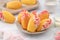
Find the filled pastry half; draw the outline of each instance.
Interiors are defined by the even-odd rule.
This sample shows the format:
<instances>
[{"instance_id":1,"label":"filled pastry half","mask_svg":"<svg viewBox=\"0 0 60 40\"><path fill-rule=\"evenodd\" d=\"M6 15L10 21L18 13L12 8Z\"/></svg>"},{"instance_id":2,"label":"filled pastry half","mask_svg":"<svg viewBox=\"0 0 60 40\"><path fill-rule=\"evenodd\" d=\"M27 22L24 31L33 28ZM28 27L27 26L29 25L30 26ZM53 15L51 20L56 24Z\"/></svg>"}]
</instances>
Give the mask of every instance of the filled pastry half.
<instances>
[{"instance_id":1,"label":"filled pastry half","mask_svg":"<svg viewBox=\"0 0 60 40\"><path fill-rule=\"evenodd\" d=\"M19 13L18 17L18 21L22 26L23 29L27 29L27 27L30 17L29 12L25 10L23 10Z\"/></svg>"},{"instance_id":2,"label":"filled pastry half","mask_svg":"<svg viewBox=\"0 0 60 40\"><path fill-rule=\"evenodd\" d=\"M0 15L0 19L5 22L8 23L14 23L15 21L15 19L14 14L13 16L10 12L6 11L1 11Z\"/></svg>"}]
</instances>

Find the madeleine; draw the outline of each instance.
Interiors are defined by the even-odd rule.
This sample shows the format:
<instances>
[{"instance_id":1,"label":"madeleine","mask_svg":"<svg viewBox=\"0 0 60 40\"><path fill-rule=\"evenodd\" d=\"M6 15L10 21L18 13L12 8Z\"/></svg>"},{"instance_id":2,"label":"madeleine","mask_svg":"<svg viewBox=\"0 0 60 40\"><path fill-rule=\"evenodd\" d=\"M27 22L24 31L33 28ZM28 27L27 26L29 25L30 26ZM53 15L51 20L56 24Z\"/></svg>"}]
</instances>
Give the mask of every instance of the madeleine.
<instances>
[{"instance_id":1,"label":"madeleine","mask_svg":"<svg viewBox=\"0 0 60 40\"><path fill-rule=\"evenodd\" d=\"M6 8L13 9L18 9L22 7L22 6L21 2L17 1L10 1L12 2L8 2L6 5Z\"/></svg>"}]
</instances>

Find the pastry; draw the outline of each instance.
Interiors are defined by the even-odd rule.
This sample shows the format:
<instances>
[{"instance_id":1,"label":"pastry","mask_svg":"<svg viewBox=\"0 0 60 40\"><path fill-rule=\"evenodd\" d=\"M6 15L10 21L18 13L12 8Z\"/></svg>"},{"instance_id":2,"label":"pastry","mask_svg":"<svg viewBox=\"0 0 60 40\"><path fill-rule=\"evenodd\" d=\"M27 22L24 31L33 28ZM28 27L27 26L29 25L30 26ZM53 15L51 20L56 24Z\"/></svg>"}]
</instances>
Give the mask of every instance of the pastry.
<instances>
[{"instance_id":1,"label":"pastry","mask_svg":"<svg viewBox=\"0 0 60 40\"><path fill-rule=\"evenodd\" d=\"M14 9L15 10L21 8L22 6L21 2L17 1L12 1L10 2L9 2L6 4L6 8L10 9Z\"/></svg>"},{"instance_id":2,"label":"pastry","mask_svg":"<svg viewBox=\"0 0 60 40\"><path fill-rule=\"evenodd\" d=\"M21 18L23 14L24 13L28 11L26 10L22 10L18 15L18 21L21 25Z\"/></svg>"},{"instance_id":3,"label":"pastry","mask_svg":"<svg viewBox=\"0 0 60 40\"><path fill-rule=\"evenodd\" d=\"M39 32L48 28L49 28L50 25L52 21L51 20L49 17L49 12L45 10L46 11L41 12L41 14L39 14L35 11L32 11L31 13L25 10L24 10L20 12L18 16L18 23L21 24L22 28L27 31L30 32Z\"/></svg>"},{"instance_id":4,"label":"pastry","mask_svg":"<svg viewBox=\"0 0 60 40\"><path fill-rule=\"evenodd\" d=\"M39 14L35 14L37 13L35 9L34 12L33 10L30 14L30 17L32 17Z\"/></svg>"},{"instance_id":5,"label":"pastry","mask_svg":"<svg viewBox=\"0 0 60 40\"><path fill-rule=\"evenodd\" d=\"M30 10L31 10L39 8L39 2L36 0L21 0L22 6L25 8L23 9Z\"/></svg>"},{"instance_id":6,"label":"pastry","mask_svg":"<svg viewBox=\"0 0 60 40\"><path fill-rule=\"evenodd\" d=\"M27 29L27 27L30 17L31 16L27 13L30 13L25 10L21 12L20 13L18 17L18 22L21 23L23 29Z\"/></svg>"},{"instance_id":7,"label":"pastry","mask_svg":"<svg viewBox=\"0 0 60 40\"><path fill-rule=\"evenodd\" d=\"M32 14L35 15L31 17L28 24L27 31L32 32L36 32L36 30L40 24L40 20L37 14L35 13Z\"/></svg>"},{"instance_id":8,"label":"pastry","mask_svg":"<svg viewBox=\"0 0 60 40\"><path fill-rule=\"evenodd\" d=\"M22 3L28 5L33 5L37 3L37 0L21 0Z\"/></svg>"},{"instance_id":9,"label":"pastry","mask_svg":"<svg viewBox=\"0 0 60 40\"><path fill-rule=\"evenodd\" d=\"M2 20L6 22L7 23L14 23L15 21L15 19L14 14L13 16L10 12L6 11L2 11L2 16L3 14Z\"/></svg>"},{"instance_id":10,"label":"pastry","mask_svg":"<svg viewBox=\"0 0 60 40\"><path fill-rule=\"evenodd\" d=\"M39 14L40 20L48 19L49 17L49 12L46 10L43 11Z\"/></svg>"},{"instance_id":11,"label":"pastry","mask_svg":"<svg viewBox=\"0 0 60 40\"><path fill-rule=\"evenodd\" d=\"M19 13L18 16L18 21L21 25L21 19L22 13Z\"/></svg>"},{"instance_id":12,"label":"pastry","mask_svg":"<svg viewBox=\"0 0 60 40\"><path fill-rule=\"evenodd\" d=\"M50 18L49 19L45 19L40 22L40 26L37 28L37 31L39 31L49 28L49 27L51 23L52 22ZM42 27L42 28L41 29L41 27Z\"/></svg>"}]
</instances>

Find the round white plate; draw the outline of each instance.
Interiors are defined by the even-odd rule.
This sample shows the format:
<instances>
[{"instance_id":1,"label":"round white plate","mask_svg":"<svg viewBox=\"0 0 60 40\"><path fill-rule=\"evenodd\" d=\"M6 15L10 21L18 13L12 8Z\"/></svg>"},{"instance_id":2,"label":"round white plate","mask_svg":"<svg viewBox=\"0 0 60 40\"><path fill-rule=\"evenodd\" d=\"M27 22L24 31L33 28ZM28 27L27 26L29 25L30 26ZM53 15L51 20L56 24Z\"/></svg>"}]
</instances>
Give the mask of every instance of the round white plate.
<instances>
[{"instance_id":1,"label":"round white plate","mask_svg":"<svg viewBox=\"0 0 60 40\"><path fill-rule=\"evenodd\" d=\"M39 6L39 2L37 0L37 4L28 6L29 5L23 5L23 3L21 8L17 10L9 9L5 7L5 3L2 7L2 10L6 10L12 13L12 14L16 14L20 12L20 11L24 9L29 10L37 9Z\"/></svg>"},{"instance_id":2,"label":"round white plate","mask_svg":"<svg viewBox=\"0 0 60 40\"><path fill-rule=\"evenodd\" d=\"M18 22L16 22L17 27L19 30L20 31L21 31L28 34L40 34L46 32L49 28L46 29L39 32L36 32L32 33L25 30L24 30Z\"/></svg>"}]
</instances>

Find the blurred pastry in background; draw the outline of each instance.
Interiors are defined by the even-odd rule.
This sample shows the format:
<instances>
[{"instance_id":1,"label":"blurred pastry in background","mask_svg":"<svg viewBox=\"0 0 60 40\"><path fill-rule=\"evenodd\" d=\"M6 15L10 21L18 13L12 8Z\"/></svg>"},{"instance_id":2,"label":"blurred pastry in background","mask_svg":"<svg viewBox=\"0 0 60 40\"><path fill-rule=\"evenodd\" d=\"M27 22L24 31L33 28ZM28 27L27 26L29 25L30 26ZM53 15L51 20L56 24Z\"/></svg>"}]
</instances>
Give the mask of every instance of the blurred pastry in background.
<instances>
[{"instance_id":1,"label":"blurred pastry in background","mask_svg":"<svg viewBox=\"0 0 60 40\"><path fill-rule=\"evenodd\" d=\"M28 5L33 5L37 3L37 0L21 0L22 3Z\"/></svg>"},{"instance_id":2,"label":"blurred pastry in background","mask_svg":"<svg viewBox=\"0 0 60 40\"><path fill-rule=\"evenodd\" d=\"M18 1L18 0L15 1L10 1L6 3L2 6L2 10L6 10L12 13L12 14L16 14L19 13L22 9L25 9L30 11L31 10L39 8L39 2L37 0L32 0L32 1L31 0L21 0L21 1ZM24 4L25 1L28 1L26 2L27 4ZM24 1L24 2L23 1ZM31 2L30 1L31 1ZM28 3L27 2L28 2ZM27 5L28 4L28 5Z\"/></svg>"},{"instance_id":3,"label":"blurred pastry in background","mask_svg":"<svg viewBox=\"0 0 60 40\"><path fill-rule=\"evenodd\" d=\"M6 8L15 10L21 8L22 6L21 2L19 1L11 1L6 4Z\"/></svg>"},{"instance_id":4,"label":"blurred pastry in background","mask_svg":"<svg viewBox=\"0 0 60 40\"><path fill-rule=\"evenodd\" d=\"M21 0L22 5L25 9L30 10L36 9L39 8L39 2L36 0Z\"/></svg>"},{"instance_id":5,"label":"blurred pastry in background","mask_svg":"<svg viewBox=\"0 0 60 40\"><path fill-rule=\"evenodd\" d=\"M48 29L52 21L49 17L49 12L45 10L43 11L39 14L35 11L29 12L25 10L23 10L23 11L19 13L18 18L18 23L21 24L21 25L24 31L25 29L26 31L34 33L35 32L41 32L43 30Z\"/></svg>"},{"instance_id":6,"label":"blurred pastry in background","mask_svg":"<svg viewBox=\"0 0 60 40\"><path fill-rule=\"evenodd\" d=\"M2 20L5 21L7 23L14 23L15 21L15 19L14 14L13 16L10 12L6 11L2 11L2 17L3 15Z\"/></svg>"}]
</instances>

